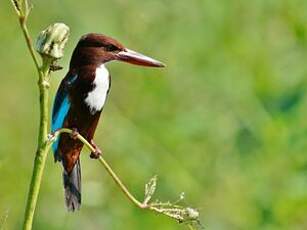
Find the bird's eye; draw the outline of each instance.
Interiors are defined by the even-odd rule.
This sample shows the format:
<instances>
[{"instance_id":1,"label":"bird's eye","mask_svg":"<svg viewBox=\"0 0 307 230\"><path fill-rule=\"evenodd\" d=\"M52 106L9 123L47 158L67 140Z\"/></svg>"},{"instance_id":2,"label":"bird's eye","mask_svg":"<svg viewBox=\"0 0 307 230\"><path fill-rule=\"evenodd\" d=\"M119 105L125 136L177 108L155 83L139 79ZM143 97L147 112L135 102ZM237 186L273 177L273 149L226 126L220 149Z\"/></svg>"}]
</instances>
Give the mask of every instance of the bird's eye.
<instances>
[{"instance_id":1,"label":"bird's eye","mask_svg":"<svg viewBox=\"0 0 307 230\"><path fill-rule=\"evenodd\" d=\"M107 51L114 51L119 50L117 49L119 48L114 45L110 44L105 47Z\"/></svg>"}]
</instances>

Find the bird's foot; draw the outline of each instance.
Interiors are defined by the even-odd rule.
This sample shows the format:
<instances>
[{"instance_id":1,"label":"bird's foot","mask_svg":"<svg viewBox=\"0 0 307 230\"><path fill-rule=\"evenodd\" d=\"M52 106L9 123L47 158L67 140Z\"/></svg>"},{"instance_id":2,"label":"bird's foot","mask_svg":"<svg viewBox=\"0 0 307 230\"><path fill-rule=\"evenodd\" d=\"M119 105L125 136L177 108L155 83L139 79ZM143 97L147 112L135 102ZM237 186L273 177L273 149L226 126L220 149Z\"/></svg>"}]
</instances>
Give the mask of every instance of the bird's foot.
<instances>
[{"instance_id":1,"label":"bird's foot","mask_svg":"<svg viewBox=\"0 0 307 230\"><path fill-rule=\"evenodd\" d=\"M50 65L50 71L54 71L53 72L63 69L63 67L58 65L59 64L54 63Z\"/></svg>"},{"instance_id":2,"label":"bird's foot","mask_svg":"<svg viewBox=\"0 0 307 230\"><path fill-rule=\"evenodd\" d=\"M73 140L77 140L78 138L79 133L77 129L78 128L72 128L71 131L72 129L72 134L71 132L70 136Z\"/></svg>"},{"instance_id":3,"label":"bird's foot","mask_svg":"<svg viewBox=\"0 0 307 230\"><path fill-rule=\"evenodd\" d=\"M90 158L94 159L98 159L102 153L101 149L95 144L93 140L91 140L91 144L94 148L95 150L96 151L92 152L91 151Z\"/></svg>"}]
</instances>

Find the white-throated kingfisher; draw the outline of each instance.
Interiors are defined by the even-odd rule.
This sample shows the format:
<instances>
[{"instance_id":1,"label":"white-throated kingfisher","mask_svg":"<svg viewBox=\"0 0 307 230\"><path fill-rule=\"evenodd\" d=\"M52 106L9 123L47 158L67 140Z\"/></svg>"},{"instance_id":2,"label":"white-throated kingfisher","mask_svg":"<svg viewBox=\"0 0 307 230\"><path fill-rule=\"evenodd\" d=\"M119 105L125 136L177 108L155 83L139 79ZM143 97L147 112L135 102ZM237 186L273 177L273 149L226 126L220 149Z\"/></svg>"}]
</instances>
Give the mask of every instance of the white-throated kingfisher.
<instances>
[{"instance_id":1,"label":"white-throated kingfisher","mask_svg":"<svg viewBox=\"0 0 307 230\"><path fill-rule=\"evenodd\" d=\"M93 137L111 85L111 80L110 75L105 66L106 63L114 60L121 61L137 65L152 67L162 67L165 65L158 61L126 48L120 43L114 39L101 34L90 33L82 36L73 52L69 70L59 87L55 99L52 114L52 131L62 128L68 128L73 130L81 135L95 147L96 151L91 153L91 158L98 158L102 151L94 144ZM55 161L61 161L64 169L63 174L65 193L65 202L68 210L73 211L79 209L81 204L81 186L80 153L83 147L83 143L77 139L74 135L62 134L58 140L53 145L54 155Z\"/></svg>"}]
</instances>

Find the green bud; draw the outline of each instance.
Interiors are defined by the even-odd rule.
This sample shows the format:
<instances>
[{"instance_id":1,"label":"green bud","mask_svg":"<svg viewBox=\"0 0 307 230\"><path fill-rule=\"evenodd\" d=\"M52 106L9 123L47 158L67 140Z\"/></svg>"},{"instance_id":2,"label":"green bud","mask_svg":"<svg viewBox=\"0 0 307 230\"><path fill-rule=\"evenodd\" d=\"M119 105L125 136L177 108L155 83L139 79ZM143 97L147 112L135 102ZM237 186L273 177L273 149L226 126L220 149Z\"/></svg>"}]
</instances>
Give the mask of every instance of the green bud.
<instances>
[{"instance_id":1,"label":"green bud","mask_svg":"<svg viewBox=\"0 0 307 230\"><path fill-rule=\"evenodd\" d=\"M69 27L62 23L54 23L46 28L45 30L41 31L36 41L35 47L37 52L41 54L42 57L46 56L50 58L57 59L63 57L64 51L64 47L68 39L69 35Z\"/></svg>"}]
</instances>

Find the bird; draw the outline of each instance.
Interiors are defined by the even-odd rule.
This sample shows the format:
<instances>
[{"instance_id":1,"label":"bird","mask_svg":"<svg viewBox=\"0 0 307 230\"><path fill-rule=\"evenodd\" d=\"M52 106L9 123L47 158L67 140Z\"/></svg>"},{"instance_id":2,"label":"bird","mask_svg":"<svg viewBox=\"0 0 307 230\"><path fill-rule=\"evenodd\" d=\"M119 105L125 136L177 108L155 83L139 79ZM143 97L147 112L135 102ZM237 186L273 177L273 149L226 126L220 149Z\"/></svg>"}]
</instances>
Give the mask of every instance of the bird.
<instances>
[{"instance_id":1,"label":"bird","mask_svg":"<svg viewBox=\"0 0 307 230\"><path fill-rule=\"evenodd\" d=\"M53 104L51 124L51 131L54 132L62 128L67 128L73 130L72 134L63 133L53 144L53 149L55 162L61 162L63 167L63 177L65 204L68 211L72 211L79 210L81 205L81 177L80 154L84 144L76 138L78 133L82 136L95 148L95 152L91 152L90 157L96 159L103 153L95 143L93 139L95 131L111 87L111 76L106 66L107 62L118 61L146 67L164 67L165 65L161 62L127 48L115 39L106 35L95 33L90 33L82 36L79 40L72 54L68 72L59 85Z\"/></svg>"}]
</instances>

